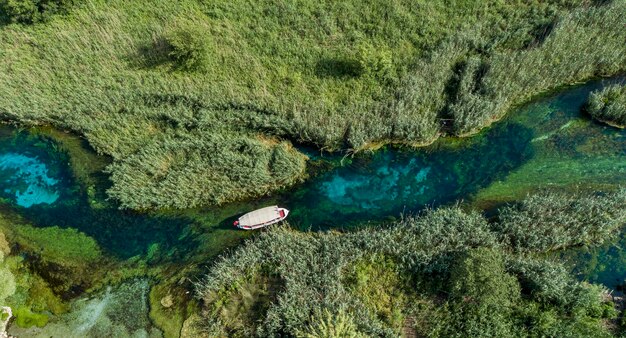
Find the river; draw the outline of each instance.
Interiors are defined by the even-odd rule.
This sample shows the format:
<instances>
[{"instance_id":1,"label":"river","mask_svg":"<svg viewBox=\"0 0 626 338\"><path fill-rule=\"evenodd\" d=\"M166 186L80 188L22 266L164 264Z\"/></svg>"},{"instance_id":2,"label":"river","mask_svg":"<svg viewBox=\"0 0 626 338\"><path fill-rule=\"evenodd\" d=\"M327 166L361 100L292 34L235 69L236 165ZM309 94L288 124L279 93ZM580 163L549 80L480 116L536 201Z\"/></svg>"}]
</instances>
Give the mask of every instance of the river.
<instances>
[{"instance_id":1,"label":"river","mask_svg":"<svg viewBox=\"0 0 626 338\"><path fill-rule=\"evenodd\" d=\"M276 203L291 210L288 222L298 229L356 228L367 222L374 224L393 221L402 215L461 200L474 207L488 210L544 188L564 190L611 190L626 183L626 132L590 120L579 110L590 92L622 78L591 82L542 97L511 112L506 118L475 136L465 139L445 138L428 147L413 149L392 147L344 158L334 155L312 153L313 175L303 184L268 197L219 207L179 211L138 212L119 210L115 202L101 200L108 183L106 176L99 172L96 187L87 187L70 166L72 154L59 145L59 132L54 138L45 132L4 126L0 128L0 199L3 212L18 215L23 221L38 227L75 228L95 239L107 256L119 261L150 256L146 261L150 266L201 264L253 234L232 228L232 221L242 213L263 206ZM613 244L598 249L577 251L572 256L573 268L582 278L615 286L626 277L622 250Z\"/></svg>"}]
</instances>

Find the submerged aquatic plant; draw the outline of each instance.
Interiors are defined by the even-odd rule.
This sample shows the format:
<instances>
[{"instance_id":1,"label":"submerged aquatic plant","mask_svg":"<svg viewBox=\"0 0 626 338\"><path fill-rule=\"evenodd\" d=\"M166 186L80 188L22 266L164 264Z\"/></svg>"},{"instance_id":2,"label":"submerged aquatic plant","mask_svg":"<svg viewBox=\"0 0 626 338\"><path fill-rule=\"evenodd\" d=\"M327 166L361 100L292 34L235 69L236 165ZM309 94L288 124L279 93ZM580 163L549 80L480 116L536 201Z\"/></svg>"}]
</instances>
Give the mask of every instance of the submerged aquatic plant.
<instances>
[{"instance_id":1,"label":"submerged aquatic plant","mask_svg":"<svg viewBox=\"0 0 626 338\"><path fill-rule=\"evenodd\" d=\"M109 287L97 294L89 298L82 298L74 300L70 311L54 318L45 327L35 330L25 330L15 331L26 336L68 337L73 336L106 337L114 336L119 337L158 337L162 335L150 322L148 316L148 299L149 285L146 279L128 281L116 287Z\"/></svg>"}]
</instances>

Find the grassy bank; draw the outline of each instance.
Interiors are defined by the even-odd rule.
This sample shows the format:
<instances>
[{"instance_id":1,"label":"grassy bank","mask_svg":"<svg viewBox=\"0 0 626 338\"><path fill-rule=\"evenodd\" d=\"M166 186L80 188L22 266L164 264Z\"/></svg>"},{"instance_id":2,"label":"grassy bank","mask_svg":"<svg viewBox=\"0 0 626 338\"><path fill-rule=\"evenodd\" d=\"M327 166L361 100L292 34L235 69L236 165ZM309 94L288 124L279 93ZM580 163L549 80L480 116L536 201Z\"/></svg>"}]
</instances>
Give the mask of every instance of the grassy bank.
<instances>
[{"instance_id":1,"label":"grassy bank","mask_svg":"<svg viewBox=\"0 0 626 338\"><path fill-rule=\"evenodd\" d=\"M11 24L0 27L0 113L3 118L28 123L49 123L81 133L97 151L114 157L109 170L114 184L109 193L125 207L139 209L159 207L180 208L225 202L260 195L293 184L302 178L306 161L290 144L292 140L330 149L357 150L385 142L428 143L441 135L441 117L452 121L444 131L460 135L470 134L502 116L513 105L558 86L625 69L626 50L621 15L626 9L624 0L600 5L585 1L531 1L514 3L458 1L451 5L443 1L376 1L360 4L337 2L256 3L255 7L243 2L153 1L138 3L93 0L77 4L63 0L63 11L44 13L33 25Z\"/></svg>"},{"instance_id":2,"label":"grassy bank","mask_svg":"<svg viewBox=\"0 0 626 338\"><path fill-rule=\"evenodd\" d=\"M614 193L575 196L558 193L543 193L502 209L497 217L489 221L476 211L464 211L458 206L430 211L418 217L409 217L387 228L368 229L349 233L301 233L282 227L265 232L216 264L197 289L205 304L204 320L198 322L197 328L210 336L395 336L403 333L434 337L459 336L485 337L502 336L612 336L620 329L607 324L617 316L612 303L603 300L601 287L576 280L561 262L548 258L546 254L584 245L593 247L614 239L626 220L623 206L626 201L626 189Z\"/></svg>"}]
</instances>

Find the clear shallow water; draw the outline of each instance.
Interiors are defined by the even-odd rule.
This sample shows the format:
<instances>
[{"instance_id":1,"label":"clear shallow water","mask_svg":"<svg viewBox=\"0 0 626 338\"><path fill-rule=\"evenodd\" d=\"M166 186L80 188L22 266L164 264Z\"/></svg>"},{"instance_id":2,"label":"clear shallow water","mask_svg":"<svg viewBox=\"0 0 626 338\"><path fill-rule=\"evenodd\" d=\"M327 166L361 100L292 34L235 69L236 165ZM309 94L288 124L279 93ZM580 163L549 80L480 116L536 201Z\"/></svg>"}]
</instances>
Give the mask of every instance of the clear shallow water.
<instances>
[{"instance_id":1,"label":"clear shallow water","mask_svg":"<svg viewBox=\"0 0 626 338\"><path fill-rule=\"evenodd\" d=\"M291 210L289 221L294 227L320 229L356 226L364 221L384 221L404 213L463 199L483 208L521 198L528 192L547 186L565 189L611 189L626 184L626 133L591 121L579 112L589 92L611 81L603 81L567 89L562 93L541 99L514 112L505 120L469 139L444 139L431 146L416 150L389 148L343 160L344 165L336 167L337 157L327 161L322 157L314 156L318 168L327 168L302 185L271 197L210 209L149 214L94 207L78 184L72 178L67 156L45 138L6 127L0 129L0 161L7 160L4 168L0 162L0 193L6 204L36 226L74 227L96 239L103 249L113 256L123 259L138 255L157 255L156 262L173 261L182 263L192 256L212 256L233 243L232 239L250 235L233 229L231 221L246 211L277 202ZM623 272L616 272L612 279L624 278ZM607 250L603 257L610 257L615 251Z\"/></svg>"},{"instance_id":2,"label":"clear shallow water","mask_svg":"<svg viewBox=\"0 0 626 338\"><path fill-rule=\"evenodd\" d=\"M291 209L290 221L302 227L327 228L341 226L348 227L365 220L381 220L388 216L398 216L402 213L447 203L464 198L495 181L502 179L511 171L519 167L533 156L534 150L529 145L533 135L531 130L519 124L501 124L492 129L488 134L479 136L467 146L458 147L443 143L416 151L404 151L392 149L384 149L373 154L364 155L351 159L351 163L315 178L296 191L283 197L285 205Z\"/></svg>"},{"instance_id":3,"label":"clear shallow water","mask_svg":"<svg viewBox=\"0 0 626 338\"><path fill-rule=\"evenodd\" d=\"M48 170L45 164L39 161L37 157L16 153L5 153L0 156L0 177L3 177L2 181L6 182L8 187L4 189L3 193L15 195L16 205L27 208L33 205L42 203L49 204L53 203L59 198L59 194L55 186L58 182L57 180L48 176Z\"/></svg>"}]
</instances>

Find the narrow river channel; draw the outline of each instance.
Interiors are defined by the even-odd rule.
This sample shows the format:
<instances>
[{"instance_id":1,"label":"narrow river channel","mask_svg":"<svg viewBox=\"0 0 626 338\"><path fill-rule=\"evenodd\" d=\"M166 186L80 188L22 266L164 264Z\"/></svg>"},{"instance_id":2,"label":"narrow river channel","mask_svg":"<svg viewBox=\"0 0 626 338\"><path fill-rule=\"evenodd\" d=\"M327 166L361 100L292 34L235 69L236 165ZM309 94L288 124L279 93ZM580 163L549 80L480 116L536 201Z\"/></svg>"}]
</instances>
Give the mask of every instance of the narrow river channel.
<instances>
[{"instance_id":1,"label":"narrow river channel","mask_svg":"<svg viewBox=\"0 0 626 338\"><path fill-rule=\"evenodd\" d=\"M231 226L232 220L242 213L260 206L276 203L291 210L289 221L292 226L303 229L353 228L366 221L379 222L398 218L401 214L462 200L478 208L487 209L522 198L529 193L546 187L567 190L610 190L626 183L626 132L590 120L579 109L591 91L623 78L592 82L541 98L510 113L508 117L473 137L465 139L443 139L428 147L413 149L387 147L375 152L344 158L314 154L311 161L316 163L318 173L301 185L270 197L203 210L165 211L146 213L118 210L113 202L97 203L76 180L69 165L69 153L59 150L54 141L46 135L6 126L0 129L0 200L5 211L17 214L27 222L38 227L58 226L64 228L75 228L94 238L108 255L121 259L151 254L158 248L159 262L176 262L182 265L192 257L197 260L216 255L251 234L238 231ZM606 283L625 278L624 269L611 268L611 263L579 267L586 277ZM611 262L611 257L623 255L621 249L608 246L600 253L602 262ZM592 252L576 256L582 259L589 258Z\"/></svg>"}]
</instances>

